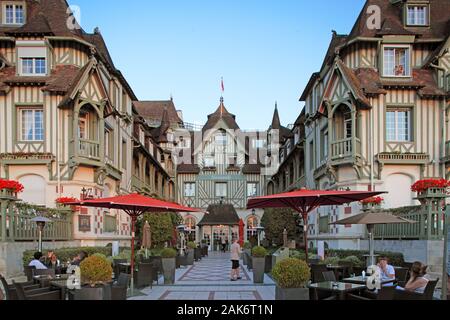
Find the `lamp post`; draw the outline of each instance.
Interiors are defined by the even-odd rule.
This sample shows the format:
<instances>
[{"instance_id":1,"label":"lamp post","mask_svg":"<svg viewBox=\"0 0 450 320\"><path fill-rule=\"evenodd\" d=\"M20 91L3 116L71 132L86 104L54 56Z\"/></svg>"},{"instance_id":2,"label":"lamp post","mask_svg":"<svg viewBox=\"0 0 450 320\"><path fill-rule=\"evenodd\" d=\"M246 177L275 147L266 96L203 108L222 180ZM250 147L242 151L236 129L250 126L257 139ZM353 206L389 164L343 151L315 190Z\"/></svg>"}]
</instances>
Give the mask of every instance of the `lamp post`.
<instances>
[{"instance_id":1,"label":"lamp post","mask_svg":"<svg viewBox=\"0 0 450 320\"><path fill-rule=\"evenodd\" d=\"M52 222L50 219L43 217L40 216L32 219L31 220L31 221L36 223L37 224L39 237L38 242L38 251L42 253L42 233L46 223Z\"/></svg>"}]
</instances>

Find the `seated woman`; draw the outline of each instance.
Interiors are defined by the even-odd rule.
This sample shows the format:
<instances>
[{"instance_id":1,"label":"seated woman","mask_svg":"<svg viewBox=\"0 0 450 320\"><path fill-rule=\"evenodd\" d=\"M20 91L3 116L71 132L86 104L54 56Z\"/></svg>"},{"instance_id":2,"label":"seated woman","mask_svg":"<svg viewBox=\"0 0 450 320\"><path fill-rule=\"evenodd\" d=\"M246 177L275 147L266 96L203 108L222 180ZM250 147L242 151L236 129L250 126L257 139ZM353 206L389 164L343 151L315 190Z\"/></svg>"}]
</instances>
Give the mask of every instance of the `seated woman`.
<instances>
[{"instance_id":1,"label":"seated woman","mask_svg":"<svg viewBox=\"0 0 450 320\"><path fill-rule=\"evenodd\" d=\"M407 284L406 283L405 288L397 287L397 289L402 290L419 293L423 293L428 284L429 280L425 277L427 273L426 272L426 271L428 267L420 262L415 262L412 267L410 273L411 277Z\"/></svg>"}]
</instances>

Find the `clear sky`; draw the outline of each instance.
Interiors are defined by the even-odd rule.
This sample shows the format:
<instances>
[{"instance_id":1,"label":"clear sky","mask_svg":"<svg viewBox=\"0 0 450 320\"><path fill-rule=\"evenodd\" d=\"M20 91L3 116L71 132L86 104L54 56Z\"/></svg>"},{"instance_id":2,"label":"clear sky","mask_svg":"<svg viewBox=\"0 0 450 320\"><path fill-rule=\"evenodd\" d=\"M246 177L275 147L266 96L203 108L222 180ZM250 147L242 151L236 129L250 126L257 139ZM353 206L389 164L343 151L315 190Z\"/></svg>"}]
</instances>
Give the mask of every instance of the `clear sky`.
<instances>
[{"instance_id":1,"label":"clear sky","mask_svg":"<svg viewBox=\"0 0 450 320\"><path fill-rule=\"evenodd\" d=\"M312 73L319 70L331 38L331 29L341 33L349 33L364 4L364 0L158 0L69 0L69 4L79 6L81 10L81 25L88 33L98 26L105 39L116 67L121 70L140 100L167 100L172 94L177 108L184 110L184 121L202 124L206 121L206 116L218 107L221 94L220 78L224 77L225 89L225 104L229 111L235 114L241 129L267 129L271 121L276 100L283 125L294 123L304 105L298 100Z\"/></svg>"}]
</instances>

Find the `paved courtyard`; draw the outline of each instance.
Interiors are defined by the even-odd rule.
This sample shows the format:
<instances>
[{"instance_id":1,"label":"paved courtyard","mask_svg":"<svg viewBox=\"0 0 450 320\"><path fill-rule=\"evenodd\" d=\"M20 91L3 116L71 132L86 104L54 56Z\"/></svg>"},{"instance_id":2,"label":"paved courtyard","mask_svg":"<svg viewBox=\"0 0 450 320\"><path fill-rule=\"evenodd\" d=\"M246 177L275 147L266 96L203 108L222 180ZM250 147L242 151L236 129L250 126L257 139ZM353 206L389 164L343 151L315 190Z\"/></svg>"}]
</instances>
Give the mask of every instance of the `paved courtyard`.
<instances>
[{"instance_id":1,"label":"paved courtyard","mask_svg":"<svg viewBox=\"0 0 450 320\"><path fill-rule=\"evenodd\" d=\"M143 295L130 298L130 300L275 300L275 287L274 283L270 278L266 276L264 285L257 285L253 284L252 272L249 272L246 267L241 265L241 271L242 280L235 282L230 282L230 273L231 263L229 259L229 254L215 253L210 253L209 257L204 258L193 266L176 270L176 281L174 285L168 286L162 285L164 279L160 278L159 285L154 285L153 288L146 288L140 291Z\"/></svg>"}]
</instances>

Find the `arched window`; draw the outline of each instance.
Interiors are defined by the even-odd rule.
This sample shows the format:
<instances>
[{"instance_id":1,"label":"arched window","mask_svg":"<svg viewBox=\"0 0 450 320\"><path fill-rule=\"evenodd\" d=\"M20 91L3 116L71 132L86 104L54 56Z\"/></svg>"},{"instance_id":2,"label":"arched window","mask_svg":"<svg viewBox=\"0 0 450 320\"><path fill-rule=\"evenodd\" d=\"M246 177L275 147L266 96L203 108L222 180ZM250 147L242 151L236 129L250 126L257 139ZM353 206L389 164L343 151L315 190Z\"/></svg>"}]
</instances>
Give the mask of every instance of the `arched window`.
<instances>
[{"instance_id":1,"label":"arched window","mask_svg":"<svg viewBox=\"0 0 450 320\"><path fill-rule=\"evenodd\" d=\"M195 218L191 216L189 216L185 218L184 223L186 227L186 232L188 240L189 241L196 242L196 231L197 223Z\"/></svg>"},{"instance_id":2,"label":"arched window","mask_svg":"<svg viewBox=\"0 0 450 320\"><path fill-rule=\"evenodd\" d=\"M247 225L247 241L252 242L250 243L256 244L257 240L257 236L258 218L255 216L250 216L247 220L246 227Z\"/></svg>"},{"instance_id":3,"label":"arched window","mask_svg":"<svg viewBox=\"0 0 450 320\"><path fill-rule=\"evenodd\" d=\"M24 190L20 197L25 203L42 206L46 206L46 182L44 178L40 176L36 175L26 175L17 180L25 186Z\"/></svg>"}]
</instances>

